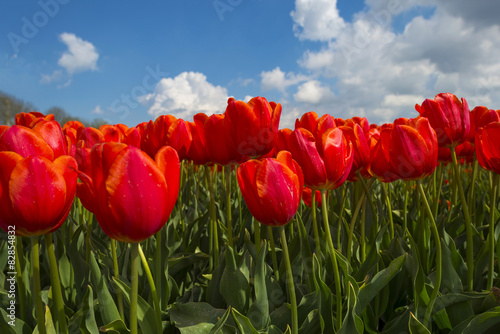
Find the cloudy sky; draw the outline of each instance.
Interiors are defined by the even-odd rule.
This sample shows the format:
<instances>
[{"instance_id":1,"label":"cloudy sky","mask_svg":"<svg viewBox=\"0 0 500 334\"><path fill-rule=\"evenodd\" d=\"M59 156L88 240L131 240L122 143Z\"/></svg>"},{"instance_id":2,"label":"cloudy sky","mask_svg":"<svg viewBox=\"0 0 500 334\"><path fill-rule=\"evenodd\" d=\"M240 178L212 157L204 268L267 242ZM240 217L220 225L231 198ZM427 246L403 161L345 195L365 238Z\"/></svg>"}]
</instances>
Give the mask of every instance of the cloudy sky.
<instances>
[{"instance_id":1,"label":"cloudy sky","mask_svg":"<svg viewBox=\"0 0 500 334\"><path fill-rule=\"evenodd\" d=\"M399 117L416 117L414 105L441 92L450 92L467 99L471 108L479 104L500 110L500 1L494 0L294 0L196 0L158 1L6 0L0 12L0 90L32 103L42 112L53 106L63 107L70 114L88 119L99 117L111 123L124 123L130 126L155 118L161 114L170 114L190 120L196 112L223 113L229 95L244 101L256 95L283 104L281 127L292 127L295 118L312 109L319 114L329 113L335 117L365 116L373 123L387 122Z\"/></svg>"}]
</instances>

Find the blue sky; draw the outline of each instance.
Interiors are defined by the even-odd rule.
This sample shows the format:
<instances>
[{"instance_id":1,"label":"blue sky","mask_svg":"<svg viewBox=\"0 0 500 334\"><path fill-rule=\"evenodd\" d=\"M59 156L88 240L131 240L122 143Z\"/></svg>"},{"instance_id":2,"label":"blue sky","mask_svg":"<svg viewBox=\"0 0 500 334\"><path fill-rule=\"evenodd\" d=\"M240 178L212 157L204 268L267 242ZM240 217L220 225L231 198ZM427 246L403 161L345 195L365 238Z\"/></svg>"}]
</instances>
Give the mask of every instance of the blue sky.
<instances>
[{"instance_id":1,"label":"blue sky","mask_svg":"<svg viewBox=\"0 0 500 334\"><path fill-rule=\"evenodd\" d=\"M372 122L381 123L402 116L415 117L414 105L445 90L467 98L471 108L478 104L500 110L500 29L493 14L498 12L500 7L495 0L481 0L473 7L465 0L370 0L362 1L302 0L246 0L106 1L56 0L28 1L8 0L3 3L0 15L0 90L32 103L42 112L54 106L62 107L70 114L88 119L99 117L111 123L124 123L131 126L167 113L190 120L195 112L223 113L228 95L241 100L260 95L283 104L282 127L291 127L295 118L310 110L339 117L365 116Z\"/></svg>"}]
</instances>

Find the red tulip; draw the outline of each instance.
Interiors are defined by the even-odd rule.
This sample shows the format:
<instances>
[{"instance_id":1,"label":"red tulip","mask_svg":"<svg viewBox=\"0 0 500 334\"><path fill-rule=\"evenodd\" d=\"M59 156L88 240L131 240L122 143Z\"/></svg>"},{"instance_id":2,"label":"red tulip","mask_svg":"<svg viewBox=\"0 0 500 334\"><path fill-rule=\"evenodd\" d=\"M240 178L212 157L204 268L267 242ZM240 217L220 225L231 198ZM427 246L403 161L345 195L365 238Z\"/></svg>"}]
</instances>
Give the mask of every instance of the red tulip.
<instances>
[{"instance_id":1,"label":"red tulip","mask_svg":"<svg viewBox=\"0 0 500 334\"><path fill-rule=\"evenodd\" d=\"M23 236L35 236L50 233L58 229L67 218L75 196L77 180L77 165L75 159L69 156L61 156L52 161L42 156L32 155L26 157L14 152L0 152L0 213L0 227L6 231L11 226L15 226L16 235Z\"/></svg>"},{"instance_id":2,"label":"red tulip","mask_svg":"<svg viewBox=\"0 0 500 334\"><path fill-rule=\"evenodd\" d=\"M282 108L280 103L268 102L264 97L254 97L247 104L243 101L238 101L233 98L229 98L227 107L225 113L233 140L240 154L254 158L268 154L273 148L277 135Z\"/></svg>"},{"instance_id":3,"label":"red tulip","mask_svg":"<svg viewBox=\"0 0 500 334\"><path fill-rule=\"evenodd\" d=\"M166 146L160 149L156 155L154 161L144 152L135 147L120 143L109 142L96 145L92 148L90 155L91 168L87 174L79 172L82 183L78 184L78 195L85 207L94 214L104 232L110 237L117 240L127 242L140 242L154 234L164 226L176 202L179 190L180 164L177 153L173 148Z\"/></svg>"},{"instance_id":4,"label":"red tulip","mask_svg":"<svg viewBox=\"0 0 500 334\"><path fill-rule=\"evenodd\" d=\"M407 120L400 119L395 121L395 125L390 134L389 153L391 166L402 179L407 180L414 180L422 178L431 174L437 165L438 148L436 135L429 123L428 119L419 116L418 118Z\"/></svg>"},{"instance_id":5,"label":"red tulip","mask_svg":"<svg viewBox=\"0 0 500 334\"><path fill-rule=\"evenodd\" d=\"M308 207L312 207L312 189L304 186L302 194L302 198L304 202ZM321 193L319 190L315 190L315 199L316 207L320 207L322 204Z\"/></svg>"},{"instance_id":6,"label":"red tulip","mask_svg":"<svg viewBox=\"0 0 500 334\"><path fill-rule=\"evenodd\" d=\"M279 129L275 143L274 152L274 156L276 156L279 152L284 150L289 151L288 145L289 141L289 139L293 131L289 128Z\"/></svg>"},{"instance_id":7,"label":"red tulip","mask_svg":"<svg viewBox=\"0 0 500 334\"><path fill-rule=\"evenodd\" d=\"M476 106L470 113L470 129L469 136L468 140L472 143L474 143L475 139L476 130L490 123L495 122L500 122L500 117L499 112L492 109L489 109L483 106Z\"/></svg>"},{"instance_id":8,"label":"red tulip","mask_svg":"<svg viewBox=\"0 0 500 334\"><path fill-rule=\"evenodd\" d=\"M370 157L370 148L365 134L362 127L357 123L352 122L349 127L347 125L339 127L343 132L345 136L352 144L354 150L354 154L353 163L348 179L350 181L356 181L358 177L357 173L360 172L363 178L369 178L370 176L366 168L368 165Z\"/></svg>"},{"instance_id":9,"label":"red tulip","mask_svg":"<svg viewBox=\"0 0 500 334\"><path fill-rule=\"evenodd\" d=\"M500 122L493 122L483 127L478 129L476 133L475 142L476 153L478 161L481 166L486 169L494 172L500 175Z\"/></svg>"},{"instance_id":10,"label":"red tulip","mask_svg":"<svg viewBox=\"0 0 500 334\"><path fill-rule=\"evenodd\" d=\"M302 128L306 129L313 134L317 142L321 142L321 138L324 133L331 128L336 127L336 123L334 119L331 115L327 114L324 115L319 118L315 112L311 111L304 114L300 119L296 119L295 125L295 129Z\"/></svg>"},{"instance_id":11,"label":"red tulip","mask_svg":"<svg viewBox=\"0 0 500 334\"><path fill-rule=\"evenodd\" d=\"M381 127L377 140L376 136L372 136L372 145L370 152L370 159L368 169L371 175L383 182L392 182L401 178L400 177L395 169L393 169L390 163L391 157L389 153L389 148L391 141L390 137L393 126L393 124L385 124Z\"/></svg>"},{"instance_id":12,"label":"red tulip","mask_svg":"<svg viewBox=\"0 0 500 334\"><path fill-rule=\"evenodd\" d=\"M142 133L141 148L153 158L160 148L166 145L170 146L176 150L181 161L185 159L192 142L192 136L188 122L181 119L178 119L171 115L160 115L154 122L150 121L145 128L145 131Z\"/></svg>"},{"instance_id":13,"label":"red tulip","mask_svg":"<svg viewBox=\"0 0 500 334\"><path fill-rule=\"evenodd\" d=\"M460 102L456 96L450 93L441 93L436 96L434 100L426 99L420 107L418 104L414 107L420 114L420 115L429 119L430 124L435 131L437 136L439 146L454 147L460 144L468 138L470 127L469 107L466 101L463 97Z\"/></svg>"},{"instance_id":14,"label":"red tulip","mask_svg":"<svg viewBox=\"0 0 500 334\"><path fill-rule=\"evenodd\" d=\"M187 154L187 159L193 161L194 164L199 165L204 165L210 162L210 158L206 146L206 142L202 125L198 125L194 122L188 122L190 130L192 137L192 141L191 145Z\"/></svg>"},{"instance_id":15,"label":"red tulip","mask_svg":"<svg viewBox=\"0 0 500 334\"><path fill-rule=\"evenodd\" d=\"M293 157L299 164L304 172L305 185L315 190L319 190L323 189L328 190L334 189L341 185L347 178L351 169L353 161L353 151L352 144L348 142L343 133L339 128L331 128L324 133L321 138L321 142L317 142L313 134L309 131L303 128L297 128L291 135L289 141L289 148Z\"/></svg>"},{"instance_id":16,"label":"red tulip","mask_svg":"<svg viewBox=\"0 0 500 334\"><path fill-rule=\"evenodd\" d=\"M206 143L206 148L212 162L223 166L233 164L237 164L243 160L243 156L239 151L231 135L231 131L225 114L214 114L208 117L206 114L200 113L194 116L194 120L198 127L202 128Z\"/></svg>"},{"instance_id":17,"label":"red tulip","mask_svg":"<svg viewBox=\"0 0 500 334\"><path fill-rule=\"evenodd\" d=\"M285 150L278 153L276 160L273 158L267 158L259 160L250 160L240 165L237 170L237 177L242 195L250 211L257 221L269 226L281 226L286 224L292 219L296 212L300 203L303 186L303 177L301 169L297 163L293 160L291 154Z\"/></svg>"},{"instance_id":18,"label":"red tulip","mask_svg":"<svg viewBox=\"0 0 500 334\"><path fill-rule=\"evenodd\" d=\"M27 157L33 155L42 156L52 161L59 156L67 154L67 146L68 142L65 141L64 136L60 127L57 123L41 121L32 129L19 125L13 125L0 134L0 151L10 151L15 152L23 157Z\"/></svg>"},{"instance_id":19,"label":"red tulip","mask_svg":"<svg viewBox=\"0 0 500 334\"><path fill-rule=\"evenodd\" d=\"M33 112L26 113L22 112L15 115L15 121L16 125L20 125L25 126L31 128L39 121L41 120L50 121L54 121L54 116L53 114L45 115L39 112L31 111Z\"/></svg>"}]
</instances>

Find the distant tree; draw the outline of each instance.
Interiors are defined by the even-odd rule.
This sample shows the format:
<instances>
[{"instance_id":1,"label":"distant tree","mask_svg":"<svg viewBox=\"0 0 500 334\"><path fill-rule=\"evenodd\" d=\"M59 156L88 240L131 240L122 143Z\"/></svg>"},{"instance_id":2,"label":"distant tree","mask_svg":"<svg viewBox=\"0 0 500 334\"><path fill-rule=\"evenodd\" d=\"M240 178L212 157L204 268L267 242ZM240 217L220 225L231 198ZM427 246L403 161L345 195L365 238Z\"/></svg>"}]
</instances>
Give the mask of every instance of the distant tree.
<instances>
[{"instance_id":1,"label":"distant tree","mask_svg":"<svg viewBox=\"0 0 500 334\"><path fill-rule=\"evenodd\" d=\"M13 125L15 122L15 114L23 112L29 112L35 110L35 107L30 103L17 98L13 96L0 91L0 124L5 125Z\"/></svg>"},{"instance_id":2,"label":"distant tree","mask_svg":"<svg viewBox=\"0 0 500 334\"><path fill-rule=\"evenodd\" d=\"M96 128L99 128L101 125L108 124L108 122L102 119L98 118L94 119L93 119L88 126Z\"/></svg>"}]
</instances>

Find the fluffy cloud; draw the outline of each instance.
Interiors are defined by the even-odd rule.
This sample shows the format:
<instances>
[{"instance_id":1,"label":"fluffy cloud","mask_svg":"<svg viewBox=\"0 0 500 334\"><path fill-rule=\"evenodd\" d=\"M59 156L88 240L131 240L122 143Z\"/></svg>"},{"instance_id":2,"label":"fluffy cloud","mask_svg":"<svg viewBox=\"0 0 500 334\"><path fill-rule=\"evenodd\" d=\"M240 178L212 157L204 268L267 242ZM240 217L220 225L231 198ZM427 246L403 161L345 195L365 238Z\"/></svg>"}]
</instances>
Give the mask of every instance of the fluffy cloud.
<instances>
[{"instance_id":1,"label":"fluffy cloud","mask_svg":"<svg viewBox=\"0 0 500 334\"><path fill-rule=\"evenodd\" d=\"M227 89L220 86L215 86L209 82L204 74L197 72L183 72L172 78L163 78L157 84L153 93L139 97L138 101L145 105L149 106L148 113L152 116L156 117L162 114L171 114L177 117L188 120L193 115L199 112L210 114L223 112L227 104L228 95Z\"/></svg>"},{"instance_id":2,"label":"fluffy cloud","mask_svg":"<svg viewBox=\"0 0 500 334\"><path fill-rule=\"evenodd\" d=\"M322 34L317 29L325 21L318 8L325 4L321 1L297 1L295 10L291 15L295 22L294 30L298 39L322 40L317 48L306 50L298 62L302 69L311 80L293 85L288 89L297 89L294 98L302 112L314 110L321 114L327 112L337 117L366 116L372 122L386 122L398 117L416 117L413 105L442 92L450 92L467 99L471 108L477 105L484 105L496 109L500 109L500 26L493 13L500 11L500 4L482 0L478 6L466 0L427 0L423 1L407 0L394 1L378 0L366 0L364 9L353 16L352 22L339 21L337 9L331 19L342 23ZM324 82L334 82L335 96L331 91ZM422 6L431 9L425 17L421 15ZM299 74L287 73L290 78ZM400 26L405 18L407 23ZM322 12L330 10L325 7Z\"/></svg>"},{"instance_id":3,"label":"fluffy cloud","mask_svg":"<svg viewBox=\"0 0 500 334\"><path fill-rule=\"evenodd\" d=\"M67 45L68 49L58 60L58 64L65 69L70 75L74 73L90 70L97 70L97 61L99 56L93 44L78 37L74 34L70 33L63 33L59 36L61 41Z\"/></svg>"},{"instance_id":4,"label":"fluffy cloud","mask_svg":"<svg viewBox=\"0 0 500 334\"><path fill-rule=\"evenodd\" d=\"M290 72L286 73L281 71L280 67L276 67L276 68L270 71L265 71L261 72L261 87L263 91L275 89L285 94L286 88L292 85L295 85L303 81L307 80L307 76L301 75L297 75Z\"/></svg>"},{"instance_id":5,"label":"fluffy cloud","mask_svg":"<svg viewBox=\"0 0 500 334\"><path fill-rule=\"evenodd\" d=\"M295 0L295 10L291 12L292 19L294 20L294 24L293 28L296 36L302 40L306 39L310 40L327 41L336 37L341 32L345 25L344 21L339 15L336 5L337 1L335 0Z\"/></svg>"},{"instance_id":6,"label":"fluffy cloud","mask_svg":"<svg viewBox=\"0 0 500 334\"><path fill-rule=\"evenodd\" d=\"M306 82L298 87L298 91L294 96L295 101L307 103L312 104L326 103L330 101L334 98L334 94L330 91L329 87L322 85L320 81L315 80L311 80Z\"/></svg>"}]
</instances>

